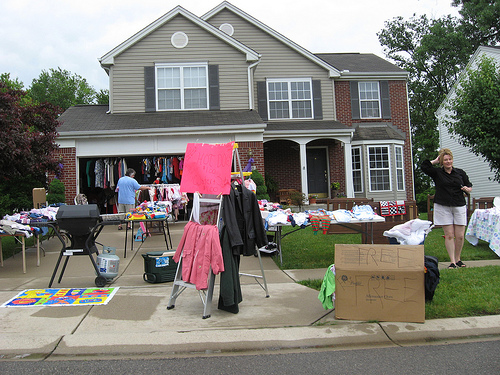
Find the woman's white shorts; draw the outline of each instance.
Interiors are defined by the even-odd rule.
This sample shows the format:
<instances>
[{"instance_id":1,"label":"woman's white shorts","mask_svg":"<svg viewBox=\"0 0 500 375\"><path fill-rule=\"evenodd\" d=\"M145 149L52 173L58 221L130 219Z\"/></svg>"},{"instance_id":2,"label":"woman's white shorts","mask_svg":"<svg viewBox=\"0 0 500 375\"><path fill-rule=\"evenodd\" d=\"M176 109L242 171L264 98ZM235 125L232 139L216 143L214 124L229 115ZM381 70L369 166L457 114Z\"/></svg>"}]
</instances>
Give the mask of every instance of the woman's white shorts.
<instances>
[{"instance_id":1,"label":"woman's white shorts","mask_svg":"<svg viewBox=\"0 0 500 375\"><path fill-rule=\"evenodd\" d=\"M434 225L440 225L440 226L453 224L458 225L467 225L466 206L445 206L435 203L434 206L434 213L433 215Z\"/></svg>"}]
</instances>

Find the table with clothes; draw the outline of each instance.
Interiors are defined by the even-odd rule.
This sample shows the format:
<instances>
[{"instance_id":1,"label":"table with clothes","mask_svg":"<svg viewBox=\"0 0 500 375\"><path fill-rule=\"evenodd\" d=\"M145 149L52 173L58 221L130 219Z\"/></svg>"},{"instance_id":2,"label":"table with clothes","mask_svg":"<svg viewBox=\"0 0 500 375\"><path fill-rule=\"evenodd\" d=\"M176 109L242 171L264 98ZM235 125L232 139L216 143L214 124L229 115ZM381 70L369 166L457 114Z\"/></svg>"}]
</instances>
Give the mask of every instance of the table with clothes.
<instances>
[{"instance_id":1,"label":"table with clothes","mask_svg":"<svg viewBox=\"0 0 500 375\"><path fill-rule=\"evenodd\" d=\"M483 240L489 243L489 248L499 256L500 256L500 206L487 209L476 209L471 216L465 235L468 242L475 246L478 244L479 240Z\"/></svg>"},{"instance_id":2,"label":"table with clothes","mask_svg":"<svg viewBox=\"0 0 500 375\"><path fill-rule=\"evenodd\" d=\"M26 273L26 250L25 239L33 236L37 237L35 242L37 258L37 266L40 266L40 237L48 233L48 228L43 228L35 227L36 223L54 221L57 214L58 208L50 206L37 209L32 209L29 211L23 211L9 215L5 215L1 221L0 219L0 265L3 266L3 255L1 241L1 237L12 237L21 244L22 250L22 255L23 273Z\"/></svg>"},{"instance_id":3,"label":"table with clothes","mask_svg":"<svg viewBox=\"0 0 500 375\"><path fill-rule=\"evenodd\" d=\"M327 234L330 225L339 225L344 226L348 224L362 224L358 228L349 226L350 229L356 230L360 233L364 233L370 238L373 244L373 223L386 221L383 217L375 214L371 206L367 205L354 206L351 211L342 209L333 211L329 211L322 209L311 211L292 213L290 209L283 210L278 208L273 211L261 211L263 219L265 220L265 229L270 232L275 232L275 251L279 254L281 265L282 261L281 240L288 235L308 226L312 227L314 236L320 233ZM290 226L297 227L296 229L287 233L282 234L282 226Z\"/></svg>"}]
</instances>

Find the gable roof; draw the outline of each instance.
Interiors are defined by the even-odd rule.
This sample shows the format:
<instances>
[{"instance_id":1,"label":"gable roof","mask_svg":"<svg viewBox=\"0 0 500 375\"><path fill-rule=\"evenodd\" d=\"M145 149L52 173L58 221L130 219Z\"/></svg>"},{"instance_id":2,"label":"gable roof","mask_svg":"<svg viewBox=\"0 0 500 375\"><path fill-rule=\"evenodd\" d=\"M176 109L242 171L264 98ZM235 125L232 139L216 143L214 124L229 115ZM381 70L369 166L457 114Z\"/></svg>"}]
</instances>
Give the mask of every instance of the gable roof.
<instances>
[{"instance_id":1,"label":"gable roof","mask_svg":"<svg viewBox=\"0 0 500 375\"><path fill-rule=\"evenodd\" d=\"M368 76L380 78L385 76L407 78L408 76L408 72L404 70L384 59L372 53L317 53L315 55L340 71L344 79L360 78Z\"/></svg>"},{"instance_id":2,"label":"gable roof","mask_svg":"<svg viewBox=\"0 0 500 375\"><path fill-rule=\"evenodd\" d=\"M202 16L201 18L206 21L218 13L225 9L227 9L241 17L251 24L267 33L281 42L299 53L328 71L330 77L340 77L340 72L336 68L322 60L306 49L297 44L263 23L233 5L227 1L223 1L223 2Z\"/></svg>"},{"instance_id":3,"label":"gable roof","mask_svg":"<svg viewBox=\"0 0 500 375\"><path fill-rule=\"evenodd\" d=\"M226 42L228 44L246 55L247 61L258 61L260 56L257 52L246 46L203 20L180 6L177 6L170 11L147 26L107 53L99 59L101 66L104 68L108 67L114 64L114 58L129 48L178 15L182 15L203 29Z\"/></svg>"}]
</instances>

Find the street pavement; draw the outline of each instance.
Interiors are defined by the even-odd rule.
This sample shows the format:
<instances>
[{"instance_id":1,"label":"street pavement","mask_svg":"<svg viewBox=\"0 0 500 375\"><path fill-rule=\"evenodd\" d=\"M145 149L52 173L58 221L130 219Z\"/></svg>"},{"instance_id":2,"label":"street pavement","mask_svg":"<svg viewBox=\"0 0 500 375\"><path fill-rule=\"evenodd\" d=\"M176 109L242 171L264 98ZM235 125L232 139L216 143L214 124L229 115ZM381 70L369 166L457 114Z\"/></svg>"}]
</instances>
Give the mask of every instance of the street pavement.
<instances>
[{"instance_id":1,"label":"street pavement","mask_svg":"<svg viewBox=\"0 0 500 375\"><path fill-rule=\"evenodd\" d=\"M133 357L138 356L159 357L237 353L266 352L281 350L302 350L308 348L336 348L340 349L371 346L401 346L466 339L500 337L500 315L451 319L427 320L423 323L391 322L369 322L337 320L333 310L324 310L318 298L318 292L295 282L300 280L323 279L326 269L280 270L270 256L262 255L262 261L269 297L264 289L263 279L246 276L241 277L243 301L239 306L239 314L234 314L217 309L219 294L217 277L209 318L203 319L203 305L198 290L187 289L177 297L174 309L167 309L173 282L153 284L143 281L144 260L141 254L153 251L165 250L165 241L162 235L149 236L144 243L134 242L134 252L127 245L127 258L124 257L125 230L119 231L116 226L105 226L98 239L102 245L116 247L120 262L118 276L107 286L120 287L107 306L25 307L0 308L0 359L67 359ZM45 253L37 267L35 249L27 249L27 272L23 274L21 253L5 260L0 272L0 305L26 289L47 288L61 249L61 243L56 239L41 242ZM94 287L95 272L88 256L71 256L60 284L55 278L52 288L70 288ZM262 276L258 257L241 257L240 273ZM174 250L180 241L185 222L169 223ZM468 261L468 266L500 265L500 260L488 261Z\"/></svg>"}]
</instances>

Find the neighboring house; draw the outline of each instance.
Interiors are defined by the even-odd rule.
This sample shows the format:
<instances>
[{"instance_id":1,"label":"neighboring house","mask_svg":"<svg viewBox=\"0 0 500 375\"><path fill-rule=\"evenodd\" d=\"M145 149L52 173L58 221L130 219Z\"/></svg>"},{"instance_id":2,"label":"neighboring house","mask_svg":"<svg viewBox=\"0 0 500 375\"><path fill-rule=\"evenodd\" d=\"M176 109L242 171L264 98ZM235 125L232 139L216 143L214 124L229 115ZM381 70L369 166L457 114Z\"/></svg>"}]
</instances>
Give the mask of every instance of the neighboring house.
<instances>
[{"instance_id":1,"label":"neighboring house","mask_svg":"<svg viewBox=\"0 0 500 375\"><path fill-rule=\"evenodd\" d=\"M436 116L438 120L439 136L439 146L448 148L452 151L454 160L454 166L465 170L469 177L473 185L473 189L471 195L472 198L488 197L500 196L500 184L492 180L493 176L488 163L484 158L477 156L467 147L462 146L453 135L450 134L444 122L444 118L452 113L446 107L448 102L456 97L456 83L452 88L436 112ZM500 65L500 47L492 47L480 46L472 56L468 63L466 69L460 74L463 75L467 69L472 69L477 68L478 61L483 55L493 59Z\"/></svg>"},{"instance_id":2,"label":"neighboring house","mask_svg":"<svg viewBox=\"0 0 500 375\"><path fill-rule=\"evenodd\" d=\"M313 54L229 3L223 2L200 18L178 6L103 56L99 62L109 75L110 106L77 106L69 108L61 117L58 140L65 165L63 178L69 201L72 194L81 193L106 199L113 194L113 186L96 188L92 178L95 162L107 161L111 171L116 160L124 160L137 171L140 183L152 183L155 172L148 169L148 162L164 157L183 156L187 143L213 143L238 142L243 167L251 156L254 160L253 167L264 175L272 176L281 189L291 188L325 197L330 195L330 182L341 182L341 190L349 197L372 197L376 200L413 199L413 177L407 87L407 72L372 54L346 53L329 53Z\"/></svg>"}]
</instances>

